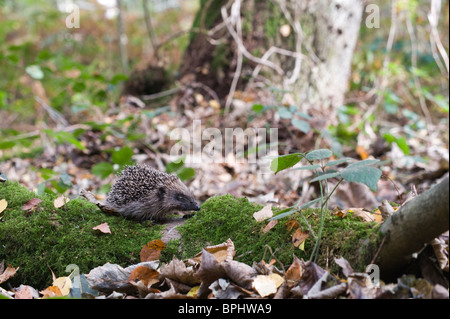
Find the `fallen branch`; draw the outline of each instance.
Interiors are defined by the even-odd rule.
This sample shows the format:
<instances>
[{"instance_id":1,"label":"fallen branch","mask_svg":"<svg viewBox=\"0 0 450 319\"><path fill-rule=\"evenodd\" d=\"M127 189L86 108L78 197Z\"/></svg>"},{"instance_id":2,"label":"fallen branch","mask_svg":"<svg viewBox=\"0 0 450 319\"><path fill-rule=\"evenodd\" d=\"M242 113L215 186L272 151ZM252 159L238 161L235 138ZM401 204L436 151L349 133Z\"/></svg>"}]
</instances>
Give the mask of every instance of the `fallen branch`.
<instances>
[{"instance_id":1,"label":"fallen branch","mask_svg":"<svg viewBox=\"0 0 450 319\"><path fill-rule=\"evenodd\" d=\"M380 268L380 274L383 279L392 279L396 277L407 264L411 258L412 254L419 251L428 243L449 229L449 179L447 176L444 180L427 191L408 202L403 206L394 214L384 222L380 229L381 233L385 235L386 239L381 249L377 263Z\"/></svg>"}]
</instances>

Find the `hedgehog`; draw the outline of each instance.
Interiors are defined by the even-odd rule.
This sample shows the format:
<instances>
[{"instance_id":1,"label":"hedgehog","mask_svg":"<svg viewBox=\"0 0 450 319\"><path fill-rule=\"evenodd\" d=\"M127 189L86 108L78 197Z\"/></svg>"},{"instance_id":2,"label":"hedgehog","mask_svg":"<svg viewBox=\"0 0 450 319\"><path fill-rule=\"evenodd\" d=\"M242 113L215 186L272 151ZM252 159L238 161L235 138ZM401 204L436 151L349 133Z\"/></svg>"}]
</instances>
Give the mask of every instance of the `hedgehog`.
<instances>
[{"instance_id":1,"label":"hedgehog","mask_svg":"<svg viewBox=\"0 0 450 319\"><path fill-rule=\"evenodd\" d=\"M149 166L137 164L139 165L128 166L122 171L113 185L103 205L102 210L116 212L126 218L139 220L142 221L146 220L163 221L167 219L168 215L177 211L198 211L200 208L189 189L181 181L176 175L166 173L155 169Z\"/></svg>"}]
</instances>

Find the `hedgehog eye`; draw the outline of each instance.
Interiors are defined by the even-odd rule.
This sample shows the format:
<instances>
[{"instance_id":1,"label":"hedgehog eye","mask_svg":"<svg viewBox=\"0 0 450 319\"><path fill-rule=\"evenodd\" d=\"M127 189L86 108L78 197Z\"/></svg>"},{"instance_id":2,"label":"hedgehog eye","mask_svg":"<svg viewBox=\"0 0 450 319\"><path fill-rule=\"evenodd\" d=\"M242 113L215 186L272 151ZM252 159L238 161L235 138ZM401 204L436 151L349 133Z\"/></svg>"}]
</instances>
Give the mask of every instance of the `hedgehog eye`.
<instances>
[{"instance_id":1,"label":"hedgehog eye","mask_svg":"<svg viewBox=\"0 0 450 319\"><path fill-rule=\"evenodd\" d=\"M176 199L179 201L183 201L184 199L185 198L181 195L176 195Z\"/></svg>"}]
</instances>

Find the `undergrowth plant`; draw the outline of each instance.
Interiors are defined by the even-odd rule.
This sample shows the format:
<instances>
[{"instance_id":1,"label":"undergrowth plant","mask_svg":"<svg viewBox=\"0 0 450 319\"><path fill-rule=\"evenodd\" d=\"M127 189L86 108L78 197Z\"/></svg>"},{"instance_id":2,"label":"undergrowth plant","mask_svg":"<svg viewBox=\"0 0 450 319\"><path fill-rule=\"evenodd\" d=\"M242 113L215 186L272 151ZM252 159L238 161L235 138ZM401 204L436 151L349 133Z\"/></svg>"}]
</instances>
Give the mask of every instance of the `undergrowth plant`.
<instances>
[{"instance_id":1,"label":"undergrowth plant","mask_svg":"<svg viewBox=\"0 0 450 319\"><path fill-rule=\"evenodd\" d=\"M272 160L271 165L271 170L276 174L281 171L286 169L299 170L314 170L315 176L310 182L319 182L320 192L320 197L306 203L297 202L292 206L281 211L269 220L276 220L290 215L298 211L308 227L310 232L315 240L315 244L310 259L314 261L317 259L325 219L328 212L328 201L332 195L343 181L363 183L368 186L371 190L376 191L378 181L382 174L381 170L374 166L380 164L380 161L375 159L368 159L360 161L355 161L349 164L343 170L337 170L336 166L341 164L348 163L353 159L345 158L334 160L327 160L333 155L332 151L325 149L319 149L304 153L296 153L279 156ZM317 235L313 232L301 210L316 204L320 202L320 224ZM338 182L331 191L328 191L328 179L337 178ZM292 167L303 159L306 159L306 165L294 168Z\"/></svg>"}]
</instances>

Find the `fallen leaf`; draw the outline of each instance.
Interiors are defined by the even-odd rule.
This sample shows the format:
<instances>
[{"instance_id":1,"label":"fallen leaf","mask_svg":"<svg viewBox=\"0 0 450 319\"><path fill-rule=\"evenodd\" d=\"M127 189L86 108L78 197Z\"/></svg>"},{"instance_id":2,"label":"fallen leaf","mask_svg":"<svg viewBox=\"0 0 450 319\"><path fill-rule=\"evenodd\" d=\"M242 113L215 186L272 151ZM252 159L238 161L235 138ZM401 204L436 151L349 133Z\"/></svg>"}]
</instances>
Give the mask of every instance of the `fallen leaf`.
<instances>
[{"instance_id":1,"label":"fallen leaf","mask_svg":"<svg viewBox=\"0 0 450 319\"><path fill-rule=\"evenodd\" d=\"M366 150L365 150L363 146L359 145L356 147L356 151L358 155L359 155L362 160L363 160L367 159L369 155L368 154Z\"/></svg>"},{"instance_id":2,"label":"fallen leaf","mask_svg":"<svg viewBox=\"0 0 450 319\"><path fill-rule=\"evenodd\" d=\"M271 280L275 282L277 288L281 286L285 280L283 277L276 273L270 273L272 274L268 275Z\"/></svg>"},{"instance_id":3,"label":"fallen leaf","mask_svg":"<svg viewBox=\"0 0 450 319\"><path fill-rule=\"evenodd\" d=\"M143 246L140 253L140 258L141 262L147 261L158 260L160 256L162 249L163 251L166 247L166 246L161 240L157 239L150 241L148 244Z\"/></svg>"},{"instance_id":4,"label":"fallen leaf","mask_svg":"<svg viewBox=\"0 0 450 319\"><path fill-rule=\"evenodd\" d=\"M39 298L39 294L37 291L37 290L30 286L26 285L20 285L18 288L14 289L15 295L14 293L14 298L17 299L35 299Z\"/></svg>"},{"instance_id":5,"label":"fallen leaf","mask_svg":"<svg viewBox=\"0 0 450 319\"><path fill-rule=\"evenodd\" d=\"M8 265L8 267L1 273L0 274L0 284L4 282L16 274L16 273L19 268L15 268L10 265ZM3 266L3 261L0 265L1 266ZM0 267L1 270L4 267Z\"/></svg>"},{"instance_id":6,"label":"fallen leaf","mask_svg":"<svg viewBox=\"0 0 450 319\"><path fill-rule=\"evenodd\" d=\"M351 213L356 217L358 217L364 221L369 222L371 222L376 221L376 217L370 212L369 212L362 208L349 208L345 210L341 210L333 211L333 213L340 217L344 218L350 213Z\"/></svg>"},{"instance_id":7,"label":"fallen leaf","mask_svg":"<svg viewBox=\"0 0 450 319\"><path fill-rule=\"evenodd\" d=\"M260 222L272 217L273 215L272 208L271 210L272 204L267 204L264 208L259 211L254 213L253 216L254 217L256 221Z\"/></svg>"},{"instance_id":8,"label":"fallen leaf","mask_svg":"<svg viewBox=\"0 0 450 319\"><path fill-rule=\"evenodd\" d=\"M257 274L254 268L244 263L233 260L228 260L221 263L222 267L229 279L230 279L235 283L241 287L248 289L252 289L252 285L254 278Z\"/></svg>"},{"instance_id":9,"label":"fallen leaf","mask_svg":"<svg viewBox=\"0 0 450 319\"><path fill-rule=\"evenodd\" d=\"M119 265L115 264L107 263L102 266L97 267L91 270L89 274L85 275L87 282L90 288L101 291L106 293L110 293L114 291L121 292L133 292L137 290L128 280L131 273L136 267L143 266L154 269L158 268L159 262L152 261L150 262L145 262L130 266L126 268L123 268Z\"/></svg>"},{"instance_id":10,"label":"fallen leaf","mask_svg":"<svg viewBox=\"0 0 450 319\"><path fill-rule=\"evenodd\" d=\"M45 289L39 292L43 295L43 298L54 297L58 296L62 296L62 294L60 288L56 286L50 286Z\"/></svg>"},{"instance_id":11,"label":"fallen leaf","mask_svg":"<svg viewBox=\"0 0 450 319\"><path fill-rule=\"evenodd\" d=\"M199 298L203 298L207 296L210 292L209 287L214 281L225 276L225 272L222 266L225 262L219 263L214 255L203 249L201 257L202 255L200 266L195 275L202 281L199 288L198 293Z\"/></svg>"},{"instance_id":12,"label":"fallen leaf","mask_svg":"<svg viewBox=\"0 0 450 319\"><path fill-rule=\"evenodd\" d=\"M148 288L152 285L158 282L159 282L159 272L156 270L149 268L145 266L139 266L134 269L131 273L128 279L131 283L132 280L133 282L142 281Z\"/></svg>"},{"instance_id":13,"label":"fallen leaf","mask_svg":"<svg viewBox=\"0 0 450 319\"><path fill-rule=\"evenodd\" d=\"M59 288L62 297L63 296L67 296L69 293L72 286L72 283L70 278L68 277L61 277L54 279L52 285Z\"/></svg>"},{"instance_id":14,"label":"fallen leaf","mask_svg":"<svg viewBox=\"0 0 450 319\"><path fill-rule=\"evenodd\" d=\"M266 233L272 229L278 222L278 220L273 220L271 221L267 224L263 230L263 233Z\"/></svg>"},{"instance_id":15,"label":"fallen leaf","mask_svg":"<svg viewBox=\"0 0 450 319\"><path fill-rule=\"evenodd\" d=\"M94 230L98 230L103 233L111 233L110 229L107 223L103 223L97 226L92 228Z\"/></svg>"},{"instance_id":16,"label":"fallen leaf","mask_svg":"<svg viewBox=\"0 0 450 319\"><path fill-rule=\"evenodd\" d=\"M61 195L61 196L55 199L54 202L54 206L55 208L59 208L65 205L69 200L69 198L68 198L63 195Z\"/></svg>"},{"instance_id":17,"label":"fallen leaf","mask_svg":"<svg viewBox=\"0 0 450 319\"><path fill-rule=\"evenodd\" d=\"M294 246L294 247L298 247L309 237L309 233L308 231L304 232L299 228L298 227L292 236L292 242Z\"/></svg>"},{"instance_id":18,"label":"fallen leaf","mask_svg":"<svg viewBox=\"0 0 450 319\"><path fill-rule=\"evenodd\" d=\"M22 210L27 210L34 209L38 204L42 202L42 200L37 198L33 198L27 202L22 206Z\"/></svg>"},{"instance_id":19,"label":"fallen leaf","mask_svg":"<svg viewBox=\"0 0 450 319\"><path fill-rule=\"evenodd\" d=\"M261 297L265 297L270 295L276 293L277 289L277 287L275 281L267 275L259 275L254 279L253 284L253 289L256 290Z\"/></svg>"},{"instance_id":20,"label":"fallen leaf","mask_svg":"<svg viewBox=\"0 0 450 319\"><path fill-rule=\"evenodd\" d=\"M300 226L297 220L291 220L287 222L286 223L286 229L287 227L288 231L292 231L292 230L297 228L300 227Z\"/></svg>"},{"instance_id":21,"label":"fallen leaf","mask_svg":"<svg viewBox=\"0 0 450 319\"><path fill-rule=\"evenodd\" d=\"M168 278L174 281L182 283L191 286L200 285L200 280L194 270L193 266L186 267L185 263L177 258L173 257L172 261L167 264L163 264L160 269L160 276L163 278Z\"/></svg>"},{"instance_id":22,"label":"fallen leaf","mask_svg":"<svg viewBox=\"0 0 450 319\"><path fill-rule=\"evenodd\" d=\"M3 200L0 200L0 213L6 209L7 205L7 201L5 199L1 199Z\"/></svg>"},{"instance_id":23,"label":"fallen leaf","mask_svg":"<svg viewBox=\"0 0 450 319\"><path fill-rule=\"evenodd\" d=\"M205 247L204 250L214 255L214 256L218 262L222 262L228 259L232 260L236 252L234 248L234 243L230 240L232 239L227 239L227 241L223 243L217 245ZM195 263L200 263L201 261L202 252L198 252L191 260Z\"/></svg>"},{"instance_id":24,"label":"fallen leaf","mask_svg":"<svg viewBox=\"0 0 450 319\"><path fill-rule=\"evenodd\" d=\"M301 278L304 270L302 264L298 258L294 255L294 260L293 262L286 272L285 278L287 283L290 287L297 285Z\"/></svg>"},{"instance_id":25,"label":"fallen leaf","mask_svg":"<svg viewBox=\"0 0 450 319\"><path fill-rule=\"evenodd\" d=\"M342 269L343 274L347 277L349 277L354 271L350 264L345 258L341 257L339 258L334 258L335 263L341 267Z\"/></svg>"}]
</instances>

